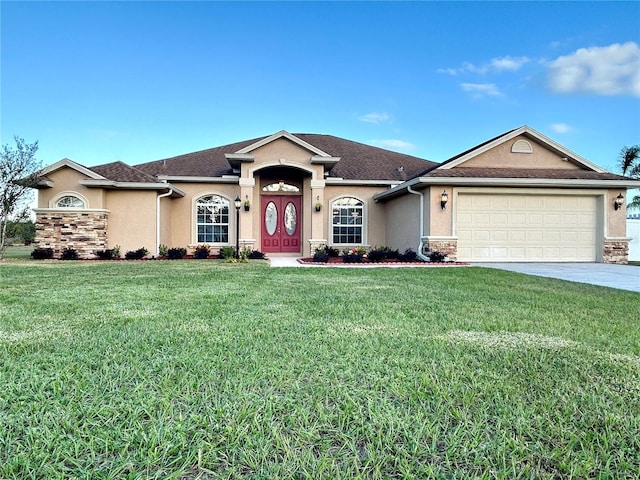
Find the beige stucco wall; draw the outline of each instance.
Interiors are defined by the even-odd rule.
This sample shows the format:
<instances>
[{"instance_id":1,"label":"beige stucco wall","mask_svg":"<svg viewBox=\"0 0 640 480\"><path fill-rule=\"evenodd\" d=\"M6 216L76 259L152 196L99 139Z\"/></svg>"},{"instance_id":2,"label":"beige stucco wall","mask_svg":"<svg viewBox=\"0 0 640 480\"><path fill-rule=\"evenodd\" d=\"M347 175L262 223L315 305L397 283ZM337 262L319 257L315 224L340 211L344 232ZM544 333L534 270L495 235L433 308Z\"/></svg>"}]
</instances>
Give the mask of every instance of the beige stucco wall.
<instances>
[{"instance_id":1,"label":"beige stucco wall","mask_svg":"<svg viewBox=\"0 0 640 480\"><path fill-rule=\"evenodd\" d=\"M214 184L202 183L180 183L174 182L173 185L185 193L185 197L177 198L161 198L161 214L165 224L161 226L161 243L171 247L191 248L197 243L196 230L196 212L195 205L198 198L208 195L219 195L230 200L230 240L229 245L235 245L235 215L234 200L241 190L237 184L221 183ZM243 210L241 208L241 226L243 222Z\"/></svg>"},{"instance_id":2,"label":"beige stucco wall","mask_svg":"<svg viewBox=\"0 0 640 480\"><path fill-rule=\"evenodd\" d=\"M360 199L364 204L365 229L363 241L363 246L371 247L387 245L385 221L385 204L377 203L372 199L374 194L384 191L385 187L331 185L326 187L324 193L324 201L321 220L323 224L325 236L329 245L333 245L331 224L332 220L332 212L331 205L333 201L341 197L350 196Z\"/></svg>"},{"instance_id":3,"label":"beige stucco wall","mask_svg":"<svg viewBox=\"0 0 640 480\"><path fill-rule=\"evenodd\" d=\"M79 184L80 180L88 179L88 177L68 167L63 167L47 175L54 185L53 188L47 188L39 189L37 202L38 208L51 208L55 206L51 203L58 199L61 194L70 193L75 193L87 200L89 204L86 208L98 209L105 208L103 190L95 188L88 188Z\"/></svg>"},{"instance_id":4,"label":"beige stucco wall","mask_svg":"<svg viewBox=\"0 0 640 480\"><path fill-rule=\"evenodd\" d=\"M604 236L611 238L626 238L627 234L626 227L627 227L626 214L626 203L621 208L617 210L614 209L614 204L616 197L620 194L622 194L626 202L626 190L612 189L607 191L604 209L607 213L607 229Z\"/></svg>"},{"instance_id":5,"label":"beige stucco wall","mask_svg":"<svg viewBox=\"0 0 640 480\"><path fill-rule=\"evenodd\" d=\"M153 191L125 190L109 190L106 195L106 208L110 211L108 225L108 245L110 249L119 244L123 256L127 250L135 250L142 247L147 248L151 254L155 254L156 248L156 200L157 192Z\"/></svg>"},{"instance_id":6,"label":"beige stucco wall","mask_svg":"<svg viewBox=\"0 0 640 480\"><path fill-rule=\"evenodd\" d=\"M453 211L456 200L456 190L449 186L439 186L435 187L431 187L425 190L425 197L428 201L429 211L427 236L451 236L453 227ZM444 210L441 207L441 197L444 190L448 195L448 201Z\"/></svg>"},{"instance_id":7,"label":"beige stucco wall","mask_svg":"<svg viewBox=\"0 0 640 480\"><path fill-rule=\"evenodd\" d=\"M421 232L419 231L420 221L419 216L420 208L419 204L421 199L418 195L408 194L394 199L384 204L384 208L386 215L386 246L396 249L398 249L402 252L409 248L416 250L420 241L420 236ZM424 212L426 218L427 213Z\"/></svg>"},{"instance_id":8,"label":"beige stucco wall","mask_svg":"<svg viewBox=\"0 0 640 480\"><path fill-rule=\"evenodd\" d=\"M508 142L499 145L486 152L482 153L475 157L466 161L455 168L479 167L492 168L521 168L544 169L548 168L553 169L579 169L580 167L568 161L563 161L562 156L549 150L543 145L528 137L521 135ZM520 139L528 141L531 145L533 149L533 153L512 153L511 150L513 144Z\"/></svg>"},{"instance_id":9,"label":"beige stucco wall","mask_svg":"<svg viewBox=\"0 0 640 480\"><path fill-rule=\"evenodd\" d=\"M305 164L309 164L310 157L316 154L284 138L280 138L268 144L251 151L250 154L255 156L255 161L253 166L267 163L278 162L282 159L289 161ZM251 168L251 164L246 164Z\"/></svg>"}]
</instances>

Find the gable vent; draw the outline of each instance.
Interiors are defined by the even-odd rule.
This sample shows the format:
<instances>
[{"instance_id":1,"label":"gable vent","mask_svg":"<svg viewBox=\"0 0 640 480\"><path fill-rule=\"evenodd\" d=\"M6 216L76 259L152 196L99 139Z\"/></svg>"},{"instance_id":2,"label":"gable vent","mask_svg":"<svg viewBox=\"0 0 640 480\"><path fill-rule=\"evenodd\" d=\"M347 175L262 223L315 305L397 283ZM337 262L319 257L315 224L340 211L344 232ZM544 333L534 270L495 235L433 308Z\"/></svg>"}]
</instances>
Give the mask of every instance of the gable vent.
<instances>
[{"instance_id":1,"label":"gable vent","mask_svg":"<svg viewBox=\"0 0 640 480\"><path fill-rule=\"evenodd\" d=\"M512 153L533 153L533 149L531 144L528 141L520 139L513 143L511 150Z\"/></svg>"}]
</instances>

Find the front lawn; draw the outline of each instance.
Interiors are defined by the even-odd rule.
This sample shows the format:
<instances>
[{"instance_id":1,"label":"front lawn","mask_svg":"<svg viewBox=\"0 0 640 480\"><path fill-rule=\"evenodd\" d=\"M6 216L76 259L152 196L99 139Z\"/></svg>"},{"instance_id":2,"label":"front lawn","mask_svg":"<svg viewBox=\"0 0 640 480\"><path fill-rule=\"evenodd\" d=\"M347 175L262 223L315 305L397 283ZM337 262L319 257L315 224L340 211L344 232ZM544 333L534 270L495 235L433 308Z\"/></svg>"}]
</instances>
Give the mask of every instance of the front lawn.
<instances>
[{"instance_id":1,"label":"front lawn","mask_svg":"<svg viewBox=\"0 0 640 480\"><path fill-rule=\"evenodd\" d=\"M213 261L45 262L15 261L0 263L0 479L101 478L253 478L417 478L639 478L640 469L640 294L474 267L396 269L268 268L264 263L228 264Z\"/></svg>"}]
</instances>

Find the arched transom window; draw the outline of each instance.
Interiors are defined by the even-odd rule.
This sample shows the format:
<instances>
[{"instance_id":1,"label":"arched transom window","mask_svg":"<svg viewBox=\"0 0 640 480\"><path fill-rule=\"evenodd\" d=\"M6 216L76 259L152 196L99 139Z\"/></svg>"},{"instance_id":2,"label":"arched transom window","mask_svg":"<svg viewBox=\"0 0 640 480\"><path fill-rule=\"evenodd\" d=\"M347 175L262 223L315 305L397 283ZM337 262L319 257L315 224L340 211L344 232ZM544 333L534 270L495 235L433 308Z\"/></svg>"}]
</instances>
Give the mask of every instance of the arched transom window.
<instances>
[{"instance_id":1,"label":"arched transom window","mask_svg":"<svg viewBox=\"0 0 640 480\"><path fill-rule=\"evenodd\" d=\"M364 220L363 216L364 210L362 201L353 197L343 197L332 202L332 238L333 244L355 245L359 245L363 244L363 234Z\"/></svg>"},{"instance_id":2,"label":"arched transom window","mask_svg":"<svg viewBox=\"0 0 640 480\"><path fill-rule=\"evenodd\" d=\"M207 195L199 198L196 203L196 207L197 225L196 230L198 243L229 243L229 200L218 195Z\"/></svg>"},{"instance_id":3,"label":"arched transom window","mask_svg":"<svg viewBox=\"0 0 640 480\"><path fill-rule=\"evenodd\" d=\"M280 182L268 184L263 187L261 191L268 192L298 192L301 190L297 186L280 181Z\"/></svg>"},{"instance_id":4,"label":"arched transom window","mask_svg":"<svg viewBox=\"0 0 640 480\"><path fill-rule=\"evenodd\" d=\"M85 208L85 204L83 200L75 196L71 195L67 195L62 197L57 201L56 206L59 208Z\"/></svg>"}]
</instances>

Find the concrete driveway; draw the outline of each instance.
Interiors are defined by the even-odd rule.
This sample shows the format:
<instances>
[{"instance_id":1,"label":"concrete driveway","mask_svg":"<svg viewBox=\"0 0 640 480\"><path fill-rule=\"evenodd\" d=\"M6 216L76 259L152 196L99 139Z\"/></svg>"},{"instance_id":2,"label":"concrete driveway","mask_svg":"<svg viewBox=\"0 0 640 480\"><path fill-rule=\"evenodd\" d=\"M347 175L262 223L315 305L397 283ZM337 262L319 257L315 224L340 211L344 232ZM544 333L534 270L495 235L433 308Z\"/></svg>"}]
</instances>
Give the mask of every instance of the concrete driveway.
<instances>
[{"instance_id":1,"label":"concrete driveway","mask_svg":"<svg viewBox=\"0 0 640 480\"><path fill-rule=\"evenodd\" d=\"M499 269L533 275L555 278L570 281L597 285L636 292L640 292L640 266L594 263L475 263L471 265Z\"/></svg>"}]
</instances>

